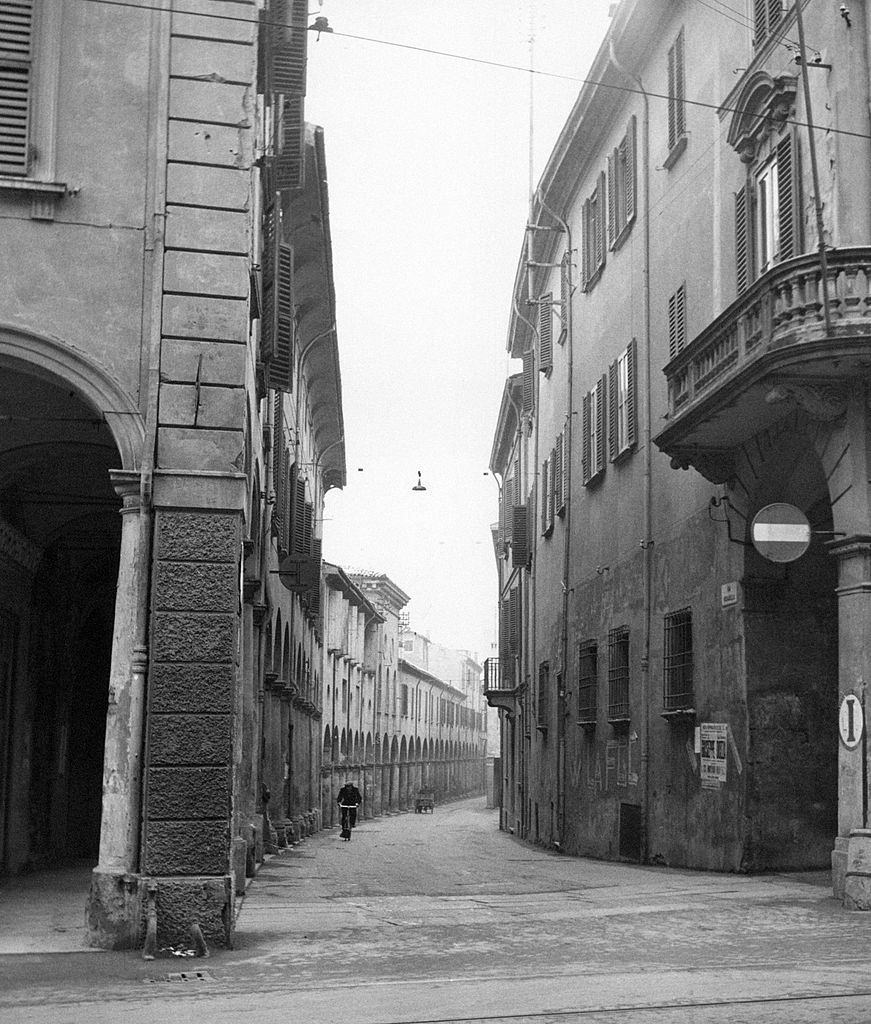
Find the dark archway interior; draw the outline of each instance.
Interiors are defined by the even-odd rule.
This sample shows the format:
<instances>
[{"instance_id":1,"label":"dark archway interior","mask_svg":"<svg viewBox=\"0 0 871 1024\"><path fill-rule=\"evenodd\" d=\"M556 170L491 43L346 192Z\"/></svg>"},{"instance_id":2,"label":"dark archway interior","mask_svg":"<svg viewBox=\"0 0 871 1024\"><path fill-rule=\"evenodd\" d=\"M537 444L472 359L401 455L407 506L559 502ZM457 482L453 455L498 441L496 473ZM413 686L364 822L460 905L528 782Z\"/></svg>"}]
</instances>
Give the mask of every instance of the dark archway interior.
<instances>
[{"instance_id":1,"label":"dark archway interior","mask_svg":"<svg viewBox=\"0 0 871 1024\"><path fill-rule=\"evenodd\" d=\"M120 537L119 500L111 485L108 470L121 467L118 451L103 419L67 387L14 368L4 368L0 380L0 526L6 539L0 550L0 687L0 752L0 869L14 872L85 857L97 858L102 800L102 766Z\"/></svg>"},{"instance_id":2,"label":"dark archway interior","mask_svg":"<svg viewBox=\"0 0 871 1024\"><path fill-rule=\"evenodd\" d=\"M750 870L828 868L837 826L837 724L838 666L837 565L824 546L831 538L832 514L827 485L821 462L801 431L783 438L759 473L761 483L752 497L748 520L762 507L775 501L791 503L806 512L814 532L810 548L800 559L788 564L775 564L761 557L751 546L746 549L744 589L748 709L750 739L747 790L748 834L743 865Z\"/></svg>"}]
</instances>

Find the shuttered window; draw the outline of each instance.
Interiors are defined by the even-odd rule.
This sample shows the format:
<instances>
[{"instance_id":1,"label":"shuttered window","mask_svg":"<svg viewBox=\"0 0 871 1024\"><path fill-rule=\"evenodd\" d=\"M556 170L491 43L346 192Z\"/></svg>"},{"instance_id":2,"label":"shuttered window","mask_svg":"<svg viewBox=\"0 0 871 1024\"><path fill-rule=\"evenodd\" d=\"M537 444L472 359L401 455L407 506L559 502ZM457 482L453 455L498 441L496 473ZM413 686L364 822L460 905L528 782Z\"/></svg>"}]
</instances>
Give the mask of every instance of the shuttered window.
<instances>
[{"instance_id":1,"label":"shuttered window","mask_svg":"<svg viewBox=\"0 0 871 1024\"><path fill-rule=\"evenodd\" d=\"M522 386L522 408L524 413L531 413L534 407L535 395L534 364L534 354L531 350L523 353Z\"/></svg>"},{"instance_id":2,"label":"shuttered window","mask_svg":"<svg viewBox=\"0 0 871 1024\"><path fill-rule=\"evenodd\" d=\"M597 713L598 681L598 643L594 640L587 640L580 643L578 649L578 701L577 705L578 721L582 723L595 723Z\"/></svg>"},{"instance_id":3,"label":"shuttered window","mask_svg":"<svg viewBox=\"0 0 871 1024\"><path fill-rule=\"evenodd\" d=\"M501 497L500 506L500 522L502 533L501 539L503 543L510 543L512 539L512 510L515 504L514 493L514 478L510 478L505 481Z\"/></svg>"},{"instance_id":4,"label":"shuttered window","mask_svg":"<svg viewBox=\"0 0 871 1024\"><path fill-rule=\"evenodd\" d=\"M567 337L568 323L568 305L571 300L571 255L568 251L563 257L560 269L560 304L559 308L560 324L559 344L565 343Z\"/></svg>"},{"instance_id":5,"label":"shuttered window","mask_svg":"<svg viewBox=\"0 0 871 1024\"><path fill-rule=\"evenodd\" d=\"M548 293L540 298L538 305L539 356L539 370L544 373L548 373L552 369L553 363L553 293Z\"/></svg>"},{"instance_id":6,"label":"shuttered window","mask_svg":"<svg viewBox=\"0 0 871 1024\"><path fill-rule=\"evenodd\" d=\"M276 268L278 264L278 249L280 234L280 209L276 201L274 179L271 165L267 164L262 168L261 179L263 214L262 218L261 259L261 325L260 358L263 363L267 363L272 359L275 347L276 285Z\"/></svg>"},{"instance_id":7,"label":"shuttered window","mask_svg":"<svg viewBox=\"0 0 871 1024\"><path fill-rule=\"evenodd\" d=\"M685 284L681 284L677 291L671 295L668 301L669 358L673 359L684 347L686 343L686 289Z\"/></svg>"},{"instance_id":8,"label":"shuttered window","mask_svg":"<svg viewBox=\"0 0 871 1024\"><path fill-rule=\"evenodd\" d=\"M283 498L284 490L284 449L283 400L281 393L275 393L273 400L272 451L273 492L271 531L278 541L281 548L285 548L284 533L287 524L282 515L284 508Z\"/></svg>"},{"instance_id":9,"label":"shuttered window","mask_svg":"<svg viewBox=\"0 0 871 1024\"><path fill-rule=\"evenodd\" d=\"M546 661L539 664L537 703L537 728L543 731L547 730L550 699L550 669L549 662Z\"/></svg>"},{"instance_id":10,"label":"shuttered window","mask_svg":"<svg viewBox=\"0 0 871 1024\"><path fill-rule=\"evenodd\" d=\"M293 287L293 254L290 246L280 242L278 246L273 286L275 298L272 308L273 326L271 332L272 347L271 357L267 365L267 383L270 388L288 392L292 391L294 322Z\"/></svg>"},{"instance_id":11,"label":"shuttered window","mask_svg":"<svg viewBox=\"0 0 871 1024\"><path fill-rule=\"evenodd\" d=\"M273 113L272 165L275 173L275 187L279 190L300 188L304 183L304 97L306 92L308 17L306 0L270 0L267 10L261 12L260 46L265 75L261 72L261 87L266 94Z\"/></svg>"},{"instance_id":12,"label":"shuttered window","mask_svg":"<svg viewBox=\"0 0 871 1024\"><path fill-rule=\"evenodd\" d=\"M746 290L755 278L778 263L798 255L802 249L799 155L796 134L788 129L774 144L770 157L759 165L736 195L735 206L735 233L736 287L739 295Z\"/></svg>"},{"instance_id":13,"label":"shuttered window","mask_svg":"<svg viewBox=\"0 0 871 1024\"><path fill-rule=\"evenodd\" d=\"M510 653L517 655L520 651L520 596L518 588L513 588L509 594L509 647Z\"/></svg>"},{"instance_id":14,"label":"shuttered window","mask_svg":"<svg viewBox=\"0 0 871 1024\"><path fill-rule=\"evenodd\" d=\"M587 392L583 400L583 449L582 456L584 485L595 481L605 468L606 401L605 396L608 380L603 376L594 388Z\"/></svg>"},{"instance_id":15,"label":"shuttered window","mask_svg":"<svg viewBox=\"0 0 871 1024\"><path fill-rule=\"evenodd\" d=\"M636 119L633 115L629 122L626 133L620 143L613 151L608 160L608 214L609 246L612 250L620 244L635 218L636 178Z\"/></svg>"},{"instance_id":16,"label":"shuttered window","mask_svg":"<svg viewBox=\"0 0 871 1024\"><path fill-rule=\"evenodd\" d=\"M612 462L635 445L637 437L636 402L636 378L637 348L635 338L621 355L609 366L608 383L609 439L609 457Z\"/></svg>"},{"instance_id":17,"label":"shuttered window","mask_svg":"<svg viewBox=\"0 0 871 1024\"><path fill-rule=\"evenodd\" d=\"M553 525L552 512L552 495L551 490L552 476L550 459L545 459L542 465L540 480L540 509L541 533L546 536L551 530Z\"/></svg>"},{"instance_id":18,"label":"shuttered window","mask_svg":"<svg viewBox=\"0 0 871 1024\"><path fill-rule=\"evenodd\" d=\"M782 20L783 14L782 0L754 0L754 45L757 49L763 44Z\"/></svg>"},{"instance_id":19,"label":"shuttered window","mask_svg":"<svg viewBox=\"0 0 871 1024\"><path fill-rule=\"evenodd\" d=\"M565 513L566 498L565 473L565 434L561 432L556 441L554 461L555 465L554 472L554 505L555 513L559 515Z\"/></svg>"},{"instance_id":20,"label":"shuttered window","mask_svg":"<svg viewBox=\"0 0 871 1024\"><path fill-rule=\"evenodd\" d=\"M682 28L668 52L668 147L671 152L686 135L686 102L685 79L684 32Z\"/></svg>"},{"instance_id":21,"label":"shuttered window","mask_svg":"<svg viewBox=\"0 0 871 1024\"><path fill-rule=\"evenodd\" d=\"M526 505L515 505L511 511L512 523L512 567L519 568L527 568L530 556L528 530L528 511Z\"/></svg>"},{"instance_id":22,"label":"shuttered window","mask_svg":"<svg viewBox=\"0 0 871 1024\"><path fill-rule=\"evenodd\" d=\"M0 175L25 176L28 170L29 127L32 75L33 23L33 0L4 0L0 5Z\"/></svg>"},{"instance_id":23,"label":"shuttered window","mask_svg":"<svg viewBox=\"0 0 871 1024\"><path fill-rule=\"evenodd\" d=\"M586 292L593 287L604 266L606 246L605 238L606 224L606 176L603 171L599 176L598 183L592 194L584 203L582 214L582 286Z\"/></svg>"}]
</instances>

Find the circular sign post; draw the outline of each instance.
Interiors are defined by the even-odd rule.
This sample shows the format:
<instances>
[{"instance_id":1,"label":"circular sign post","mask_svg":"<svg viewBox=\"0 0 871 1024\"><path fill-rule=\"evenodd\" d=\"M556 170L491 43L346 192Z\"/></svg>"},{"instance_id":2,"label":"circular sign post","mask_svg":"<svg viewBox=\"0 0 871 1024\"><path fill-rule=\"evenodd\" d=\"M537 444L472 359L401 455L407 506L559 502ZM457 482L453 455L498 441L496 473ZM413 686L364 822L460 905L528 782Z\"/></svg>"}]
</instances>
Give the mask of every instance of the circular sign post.
<instances>
[{"instance_id":1,"label":"circular sign post","mask_svg":"<svg viewBox=\"0 0 871 1024\"><path fill-rule=\"evenodd\" d=\"M839 731L841 740L845 747L851 750L858 746L862 738L864 727L864 717L861 702L858 696L854 694L846 694L841 702L839 716Z\"/></svg>"},{"instance_id":2,"label":"circular sign post","mask_svg":"<svg viewBox=\"0 0 871 1024\"><path fill-rule=\"evenodd\" d=\"M781 563L789 563L801 557L808 549L811 539L811 530L809 521L803 512L795 506L784 503L773 503L764 507L754 516L751 526L751 540L758 553L770 561Z\"/></svg>"}]
</instances>

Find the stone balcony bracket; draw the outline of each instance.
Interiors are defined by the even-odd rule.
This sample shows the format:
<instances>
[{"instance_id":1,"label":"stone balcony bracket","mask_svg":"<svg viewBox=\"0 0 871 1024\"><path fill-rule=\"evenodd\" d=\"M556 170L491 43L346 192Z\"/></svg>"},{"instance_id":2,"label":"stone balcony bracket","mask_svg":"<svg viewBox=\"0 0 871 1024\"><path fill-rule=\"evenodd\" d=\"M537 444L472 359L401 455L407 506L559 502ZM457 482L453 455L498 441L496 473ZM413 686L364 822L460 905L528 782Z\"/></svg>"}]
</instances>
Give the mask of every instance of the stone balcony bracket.
<instances>
[{"instance_id":1,"label":"stone balcony bracket","mask_svg":"<svg viewBox=\"0 0 871 1024\"><path fill-rule=\"evenodd\" d=\"M490 707L499 708L506 711L511 719L516 715L517 709L518 694L516 688L513 689L485 689L484 695L487 700Z\"/></svg>"}]
</instances>

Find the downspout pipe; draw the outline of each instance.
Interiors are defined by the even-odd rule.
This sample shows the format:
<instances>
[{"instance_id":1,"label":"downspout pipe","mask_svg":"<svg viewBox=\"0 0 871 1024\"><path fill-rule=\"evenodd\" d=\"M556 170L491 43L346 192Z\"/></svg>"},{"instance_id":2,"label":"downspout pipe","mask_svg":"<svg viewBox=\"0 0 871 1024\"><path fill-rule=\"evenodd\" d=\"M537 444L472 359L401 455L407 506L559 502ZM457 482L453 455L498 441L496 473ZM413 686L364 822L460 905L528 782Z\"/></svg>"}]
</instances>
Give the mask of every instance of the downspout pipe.
<instances>
[{"instance_id":1,"label":"downspout pipe","mask_svg":"<svg viewBox=\"0 0 871 1024\"><path fill-rule=\"evenodd\" d=\"M540 189L538 197L541 206L561 227L565 235L565 248L567 291L565 308L567 353L566 414L563 453L563 462L567 492L565 505L563 574L562 579L562 614L561 647L562 678L558 701L557 734L558 738L557 809L557 825L558 833L556 845L561 848L565 837L565 720L567 712L565 698L569 668L568 633L568 618L571 564L572 460L573 398L573 372L572 255L573 251L571 229L566 219L549 208Z\"/></svg>"},{"instance_id":2,"label":"downspout pipe","mask_svg":"<svg viewBox=\"0 0 871 1024\"><path fill-rule=\"evenodd\" d=\"M650 241L650 111L649 96L640 77L629 72L616 57L613 40L609 40L609 61L625 79L634 83L643 98L644 109L642 132L642 187L643 313L645 385L645 406L643 426L644 467L643 472L643 538L640 542L643 554L643 631L641 665L641 735L641 788L639 792L642 824L641 861L647 862L649 854L650 806L650 656L651 647L653 550L652 527L652 440L651 336Z\"/></svg>"}]
</instances>

